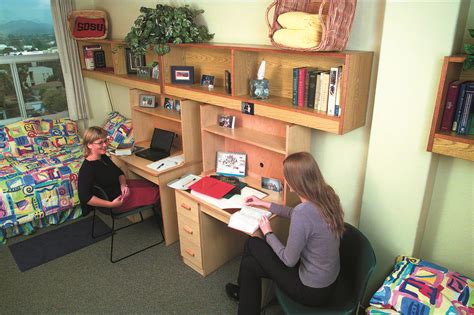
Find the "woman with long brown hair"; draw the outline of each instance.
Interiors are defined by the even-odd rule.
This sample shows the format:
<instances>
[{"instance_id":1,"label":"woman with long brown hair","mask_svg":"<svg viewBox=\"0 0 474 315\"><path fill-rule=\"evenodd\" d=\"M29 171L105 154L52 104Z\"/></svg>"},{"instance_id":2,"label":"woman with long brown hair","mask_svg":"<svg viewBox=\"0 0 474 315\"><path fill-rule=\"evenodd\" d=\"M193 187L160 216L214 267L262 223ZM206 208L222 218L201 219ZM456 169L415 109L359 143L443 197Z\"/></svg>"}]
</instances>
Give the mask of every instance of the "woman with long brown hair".
<instances>
[{"instance_id":1,"label":"woman with long brown hair","mask_svg":"<svg viewBox=\"0 0 474 315\"><path fill-rule=\"evenodd\" d=\"M291 190L297 194L301 201L296 207L291 208L264 201L253 196L246 199L246 205L263 207L275 214L290 218L290 225L288 239L285 247L273 233L269 220L263 215L259 225L265 240L253 236L247 240L241 262L238 280L238 285L230 283L226 285L226 292L230 297L239 301L239 314L259 314L261 299L261 278L272 279L280 289L297 302L310 306L322 305L332 293L340 270L339 245L344 229L343 212L339 198L331 186L326 184L317 164L312 155L306 152L299 152L288 156L283 163L284 177Z\"/></svg>"}]
</instances>

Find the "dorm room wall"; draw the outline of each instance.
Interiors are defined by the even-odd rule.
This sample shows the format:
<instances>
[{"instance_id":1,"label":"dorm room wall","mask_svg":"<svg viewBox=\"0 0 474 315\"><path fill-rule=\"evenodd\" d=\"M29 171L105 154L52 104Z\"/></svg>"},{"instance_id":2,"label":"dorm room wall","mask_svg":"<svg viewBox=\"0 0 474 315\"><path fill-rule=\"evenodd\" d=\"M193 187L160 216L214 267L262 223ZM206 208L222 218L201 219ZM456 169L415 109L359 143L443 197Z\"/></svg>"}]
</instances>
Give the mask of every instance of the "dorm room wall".
<instances>
[{"instance_id":1,"label":"dorm room wall","mask_svg":"<svg viewBox=\"0 0 474 315\"><path fill-rule=\"evenodd\" d=\"M370 289L380 284L398 255L423 255L431 260L469 275L473 277L472 251L466 250L472 247L472 233L463 226L455 232L444 227L460 222L472 222L472 208L464 196L472 180L472 163L449 158L440 158L425 151L443 56L457 51L453 47L456 40L457 22L467 20L460 12L467 9L466 1L419 1L415 2L359 0L355 20L347 49L375 51L366 125L341 137L317 131L312 132L312 153L320 165L326 179L340 195L347 221L360 227L374 245L378 260L378 266ZM214 42L261 44L269 44L264 17L265 10L271 1L251 1L247 0L221 1L217 0L195 1L159 1L165 3L189 4L206 12L199 18L215 35ZM75 0L77 8L101 9L108 12L112 33L110 38L124 38L138 14L140 6L153 7L158 2L147 0L134 0L119 2L112 0ZM91 123L100 124L110 107L104 83L86 78L86 85L93 112ZM109 84L109 89L115 109L128 115L128 89ZM444 251L446 244L460 244L451 248L447 256ZM448 182L439 177L447 172L451 175ZM453 207L457 208L456 216L452 216ZM423 43L425 38L434 38ZM444 187L456 183L455 187Z\"/></svg>"}]
</instances>

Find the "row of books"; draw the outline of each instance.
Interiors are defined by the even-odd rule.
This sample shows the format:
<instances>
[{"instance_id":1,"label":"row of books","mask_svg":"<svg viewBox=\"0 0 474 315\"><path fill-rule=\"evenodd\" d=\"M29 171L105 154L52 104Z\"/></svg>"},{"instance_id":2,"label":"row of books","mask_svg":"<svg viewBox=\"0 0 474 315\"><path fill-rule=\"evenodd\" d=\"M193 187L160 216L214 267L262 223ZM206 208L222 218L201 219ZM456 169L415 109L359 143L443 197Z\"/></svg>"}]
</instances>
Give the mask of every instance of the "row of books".
<instances>
[{"instance_id":1,"label":"row of books","mask_svg":"<svg viewBox=\"0 0 474 315\"><path fill-rule=\"evenodd\" d=\"M473 115L474 107L474 81L467 81L463 82L458 80L450 83L448 88L444 110L440 128L443 131L450 131L455 132L459 135L474 135L474 129Z\"/></svg>"},{"instance_id":2,"label":"row of books","mask_svg":"<svg viewBox=\"0 0 474 315\"><path fill-rule=\"evenodd\" d=\"M341 66L339 67L331 67L330 70L325 70L309 67L301 67L293 69L293 90L292 101L293 105L303 108L309 108L324 112L329 116L340 116L340 99L342 68Z\"/></svg>"}]
</instances>

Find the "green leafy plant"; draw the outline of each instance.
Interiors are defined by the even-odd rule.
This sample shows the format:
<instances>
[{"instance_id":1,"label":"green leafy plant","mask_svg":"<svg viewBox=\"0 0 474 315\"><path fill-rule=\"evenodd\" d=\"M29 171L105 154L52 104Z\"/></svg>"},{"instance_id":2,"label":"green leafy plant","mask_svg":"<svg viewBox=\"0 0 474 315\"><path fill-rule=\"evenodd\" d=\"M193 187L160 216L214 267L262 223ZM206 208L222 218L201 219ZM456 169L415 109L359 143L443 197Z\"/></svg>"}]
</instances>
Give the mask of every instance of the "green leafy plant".
<instances>
[{"instance_id":1,"label":"green leafy plant","mask_svg":"<svg viewBox=\"0 0 474 315\"><path fill-rule=\"evenodd\" d=\"M463 67L464 70L468 70L474 68L474 44L465 43L464 45L464 49L467 54L466 58L464 62ZM474 38L474 29L469 29L470 36L473 38Z\"/></svg>"},{"instance_id":2,"label":"green leafy plant","mask_svg":"<svg viewBox=\"0 0 474 315\"><path fill-rule=\"evenodd\" d=\"M196 17L205 11L201 10L192 9L187 5L179 7L158 4L155 8L140 7L140 14L134 23L130 32L125 36L125 41L130 48L133 54L140 55L144 55L151 46L158 55L164 55L170 51L169 43L177 44L210 41L214 36L214 34L209 34L207 27L196 25L194 21Z\"/></svg>"}]
</instances>

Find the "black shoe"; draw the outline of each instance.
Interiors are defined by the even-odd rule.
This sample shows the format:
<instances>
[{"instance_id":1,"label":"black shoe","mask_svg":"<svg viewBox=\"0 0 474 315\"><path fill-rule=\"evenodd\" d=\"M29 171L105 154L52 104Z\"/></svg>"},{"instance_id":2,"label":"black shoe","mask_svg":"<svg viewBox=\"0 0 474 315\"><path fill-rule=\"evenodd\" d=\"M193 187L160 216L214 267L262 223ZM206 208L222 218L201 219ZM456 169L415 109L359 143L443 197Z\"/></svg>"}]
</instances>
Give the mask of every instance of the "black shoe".
<instances>
[{"instance_id":1,"label":"black shoe","mask_svg":"<svg viewBox=\"0 0 474 315\"><path fill-rule=\"evenodd\" d=\"M238 285L230 283L227 283L225 287L226 293L228 297L236 301L239 301L239 294L240 288Z\"/></svg>"}]
</instances>

